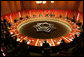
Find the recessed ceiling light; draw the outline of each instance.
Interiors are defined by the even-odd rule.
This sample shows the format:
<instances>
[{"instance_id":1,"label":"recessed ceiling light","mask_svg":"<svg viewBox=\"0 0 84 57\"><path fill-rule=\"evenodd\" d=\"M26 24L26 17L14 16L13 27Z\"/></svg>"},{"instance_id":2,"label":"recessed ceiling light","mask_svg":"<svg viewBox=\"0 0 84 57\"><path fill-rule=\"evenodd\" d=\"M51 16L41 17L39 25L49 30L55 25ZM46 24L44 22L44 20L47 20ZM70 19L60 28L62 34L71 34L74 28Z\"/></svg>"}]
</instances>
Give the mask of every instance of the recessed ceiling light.
<instances>
[{"instance_id":1,"label":"recessed ceiling light","mask_svg":"<svg viewBox=\"0 0 84 57\"><path fill-rule=\"evenodd\" d=\"M39 1L39 3L42 3L42 1Z\"/></svg>"},{"instance_id":2,"label":"recessed ceiling light","mask_svg":"<svg viewBox=\"0 0 84 57\"><path fill-rule=\"evenodd\" d=\"M54 1L51 1L51 3L54 3Z\"/></svg>"},{"instance_id":3,"label":"recessed ceiling light","mask_svg":"<svg viewBox=\"0 0 84 57\"><path fill-rule=\"evenodd\" d=\"M40 4L39 1L36 1L36 4Z\"/></svg>"},{"instance_id":4,"label":"recessed ceiling light","mask_svg":"<svg viewBox=\"0 0 84 57\"><path fill-rule=\"evenodd\" d=\"M43 1L43 4L46 4L46 1Z\"/></svg>"}]
</instances>

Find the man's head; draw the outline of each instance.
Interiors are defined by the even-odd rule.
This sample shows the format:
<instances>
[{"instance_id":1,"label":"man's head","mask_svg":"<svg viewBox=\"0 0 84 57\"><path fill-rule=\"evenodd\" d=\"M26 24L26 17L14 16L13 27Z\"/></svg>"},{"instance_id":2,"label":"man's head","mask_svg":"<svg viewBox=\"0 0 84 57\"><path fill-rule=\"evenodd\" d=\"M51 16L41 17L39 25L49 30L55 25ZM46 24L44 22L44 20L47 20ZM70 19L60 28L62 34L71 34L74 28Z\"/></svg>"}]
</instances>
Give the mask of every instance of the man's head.
<instances>
[{"instance_id":1,"label":"man's head","mask_svg":"<svg viewBox=\"0 0 84 57\"><path fill-rule=\"evenodd\" d=\"M47 43L46 39L44 42L45 43Z\"/></svg>"}]
</instances>

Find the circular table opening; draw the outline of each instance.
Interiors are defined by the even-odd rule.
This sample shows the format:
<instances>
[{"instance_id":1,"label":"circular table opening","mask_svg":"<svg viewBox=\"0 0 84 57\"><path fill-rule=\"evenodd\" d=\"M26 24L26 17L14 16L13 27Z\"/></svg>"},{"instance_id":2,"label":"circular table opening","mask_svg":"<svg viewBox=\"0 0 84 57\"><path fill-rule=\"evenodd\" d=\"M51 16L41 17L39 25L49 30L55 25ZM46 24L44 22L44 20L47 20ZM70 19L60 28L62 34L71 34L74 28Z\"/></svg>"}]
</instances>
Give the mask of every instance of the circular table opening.
<instances>
[{"instance_id":1,"label":"circular table opening","mask_svg":"<svg viewBox=\"0 0 84 57\"><path fill-rule=\"evenodd\" d=\"M28 37L36 38L40 39L44 39L57 38L65 35L69 33L70 31L70 29L68 27L61 23L50 21L35 21L33 22L27 23L24 25L20 26L20 29L18 31L22 34ZM36 29L32 27L38 23L45 23L46 22L50 24L53 24L56 29L52 30L49 32L40 31L36 31ZM41 25L43 26L44 27L44 25ZM49 25L45 25L46 26L47 26Z\"/></svg>"}]
</instances>

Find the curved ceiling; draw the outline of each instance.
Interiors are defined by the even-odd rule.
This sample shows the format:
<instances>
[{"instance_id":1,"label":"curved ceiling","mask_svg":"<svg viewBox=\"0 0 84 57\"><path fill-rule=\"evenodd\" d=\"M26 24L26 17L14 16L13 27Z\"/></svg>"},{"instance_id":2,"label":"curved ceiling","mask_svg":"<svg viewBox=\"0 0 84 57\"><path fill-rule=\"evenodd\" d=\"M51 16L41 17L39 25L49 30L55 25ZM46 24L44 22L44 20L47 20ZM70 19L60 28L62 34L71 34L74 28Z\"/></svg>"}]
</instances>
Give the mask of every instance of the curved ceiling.
<instances>
[{"instance_id":1,"label":"curved ceiling","mask_svg":"<svg viewBox=\"0 0 84 57\"><path fill-rule=\"evenodd\" d=\"M36 4L36 1L1 1L1 16L9 13L16 12L19 10L30 9L63 9L76 10L82 12L83 12L83 1L56 1L53 3L52 3L49 1L46 2L46 4Z\"/></svg>"}]
</instances>

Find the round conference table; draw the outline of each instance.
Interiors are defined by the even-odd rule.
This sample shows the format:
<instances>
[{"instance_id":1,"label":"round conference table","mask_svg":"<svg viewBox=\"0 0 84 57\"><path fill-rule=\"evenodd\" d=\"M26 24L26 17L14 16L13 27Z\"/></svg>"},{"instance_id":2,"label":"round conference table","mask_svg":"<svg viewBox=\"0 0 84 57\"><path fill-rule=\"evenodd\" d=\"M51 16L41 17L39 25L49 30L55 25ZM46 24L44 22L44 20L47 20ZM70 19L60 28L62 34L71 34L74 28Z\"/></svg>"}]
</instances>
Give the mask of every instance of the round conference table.
<instances>
[{"instance_id":1,"label":"round conference table","mask_svg":"<svg viewBox=\"0 0 84 57\"><path fill-rule=\"evenodd\" d=\"M56 38L45 39L41 39L29 37L25 36L18 32L17 28L19 24L20 24L24 21L31 20L31 17L30 19L26 18L21 19L23 20L19 20L10 27L9 31L13 38L15 36L18 38L15 40L20 42L20 43L24 42L22 41L25 40L27 44L27 45L36 46L42 46L42 44L43 44L45 40L49 43L50 46L57 46L61 44L59 43L63 43L60 41L64 40L67 44L68 43L72 42L75 37L76 39L75 34L77 35L78 38L80 35L81 30L78 28L81 28L77 25L75 24L77 23L71 22L71 20L66 19L62 18L57 18L59 19L63 21L67 22L71 25L72 29L71 32L66 35ZM54 19L58 19L54 17L53 17ZM39 16L38 18L40 18ZM12 36L12 34L13 34L13 35Z\"/></svg>"}]
</instances>

